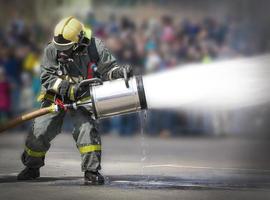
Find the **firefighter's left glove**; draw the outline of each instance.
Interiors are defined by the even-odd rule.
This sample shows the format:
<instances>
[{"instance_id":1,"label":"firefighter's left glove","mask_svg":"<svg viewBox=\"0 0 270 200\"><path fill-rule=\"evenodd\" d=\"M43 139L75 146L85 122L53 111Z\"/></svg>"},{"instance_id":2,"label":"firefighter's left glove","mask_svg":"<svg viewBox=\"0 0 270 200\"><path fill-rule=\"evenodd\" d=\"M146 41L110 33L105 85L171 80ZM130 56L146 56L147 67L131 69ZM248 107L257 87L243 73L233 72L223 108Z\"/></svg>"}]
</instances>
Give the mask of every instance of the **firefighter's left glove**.
<instances>
[{"instance_id":1,"label":"firefighter's left glove","mask_svg":"<svg viewBox=\"0 0 270 200\"><path fill-rule=\"evenodd\" d=\"M79 84L73 84L72 86L71 84L69 91L69 95L68 95L70 100L75 101L76 101L82 98L89 93L90 89L89 91L89 85L81 85L79 88Z\"/></svg>"},{"instance_id":2,"label":"firefighter's left glove","mask_svg":"<svg viewBox=\"0 0 270 200\"><path fill-rule=\"evenodd\" d=\"M64 80L62 80L59 86L59 96L60 94L63 98L64 97L68 95L68 93L70 87L70 83L68 81Z\"/></svg>"}]
</instances>

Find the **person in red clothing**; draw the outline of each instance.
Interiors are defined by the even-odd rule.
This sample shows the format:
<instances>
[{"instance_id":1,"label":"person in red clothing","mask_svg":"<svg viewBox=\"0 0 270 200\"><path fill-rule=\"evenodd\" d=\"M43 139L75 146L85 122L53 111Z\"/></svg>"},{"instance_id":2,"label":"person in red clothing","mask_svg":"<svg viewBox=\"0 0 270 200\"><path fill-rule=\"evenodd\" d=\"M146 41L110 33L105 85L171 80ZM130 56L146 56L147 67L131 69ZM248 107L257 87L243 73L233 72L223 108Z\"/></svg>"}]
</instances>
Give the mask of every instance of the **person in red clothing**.
<instances>
[{"instance_id":1,"label":"person in red clothing","mask_svg":"<svg viewBox=\"0 0 270 200\"><path fill-rule=\"evenodd\" d=\"M8 117L10 110L11 103L10 92L10 84L6 79L4 68L0 66L0 123L4 122Z\"/></svg>"}]
</instances>

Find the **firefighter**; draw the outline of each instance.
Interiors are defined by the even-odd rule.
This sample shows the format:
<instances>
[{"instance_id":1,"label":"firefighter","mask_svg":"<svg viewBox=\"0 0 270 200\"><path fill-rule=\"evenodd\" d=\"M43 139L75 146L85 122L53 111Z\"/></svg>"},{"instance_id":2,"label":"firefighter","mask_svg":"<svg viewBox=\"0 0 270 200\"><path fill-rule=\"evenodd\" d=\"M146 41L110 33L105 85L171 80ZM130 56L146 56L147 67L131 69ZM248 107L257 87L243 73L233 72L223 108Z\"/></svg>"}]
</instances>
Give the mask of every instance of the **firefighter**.
<instances>
[{"instance_id":1,"label":"firefighter","mask_svg":"<svg viewBox=\"0 0 270 200\"><path fill-rule=\"evenodd\" d=\"M130 77L132 73L131 67L127 65L121 66L118 65L115 58L105 46L101 40L93 36L91 30L87 28L78 20L72 16L63 19L56 25L52 42L48 44L44 51L43 58L41 64L41 74L40 76L42 88L40 99L42 108L49 106L57 100L61 100L64 103L71 103L79 100L89 95L89 87L78 87L80 81L97 77L104 81L116 79L126 76ZM32 130L26 138L25 147L22 157L22 162L26 167L17 176L17 180L31 180L40 177L40 167L44 166L45 156L50 147L50 142L60 133L66 111L62 110L61 112L53 113L35 119ZM86 184L104 184L104 177L98 172L101 168L101 140L97 125L92 113L82 109L69 111L74 126L73 135L77 147L81 155L81 168L84 173L84 179Z\"/></svg>"}]
</instances>

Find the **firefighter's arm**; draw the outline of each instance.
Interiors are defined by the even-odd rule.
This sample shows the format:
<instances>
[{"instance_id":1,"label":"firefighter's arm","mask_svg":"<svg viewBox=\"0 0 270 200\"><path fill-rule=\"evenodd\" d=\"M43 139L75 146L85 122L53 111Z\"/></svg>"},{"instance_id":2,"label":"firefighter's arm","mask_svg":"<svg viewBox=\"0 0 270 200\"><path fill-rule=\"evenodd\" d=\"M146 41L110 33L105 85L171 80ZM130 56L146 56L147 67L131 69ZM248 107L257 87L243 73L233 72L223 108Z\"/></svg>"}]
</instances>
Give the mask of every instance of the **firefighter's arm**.
<instances>
[{"instance_id":1,"label":"firefighter's arm","mask_svg":"<svg viewBox=\"0 0 270 200\"><path fill-rule=\"evenodd\" d=\"M50 46L50 44L45 48L44 52L43 57L41 64L41 75L40 77L42 86L48 91L50 91L56 94L58 94L62 96L67 96L71 99L73 94L71 90L70 84L67 80L63 80L62 78L57 75L58 65L57 60L57 53L55 49Z\"/></svg>"},{"instance_id":2,"label":"firefighter's arm","mask_svg":"<svg viewBox=\"0 0 270 200\"><path fill-rule=\"evenodd\" d=\"M104 44L101 40L96 38L95 40L96 46L99 56L98 68L97 70L98 72L101 76L103 80L111 80L120 78L124 78L124 73L127 73L127 76L131 76L132 74L132 70L131 66L127 65L122 66L118 65L116 60L115 58L110 51L106 48Z\"/></svg>"}]
</instances>

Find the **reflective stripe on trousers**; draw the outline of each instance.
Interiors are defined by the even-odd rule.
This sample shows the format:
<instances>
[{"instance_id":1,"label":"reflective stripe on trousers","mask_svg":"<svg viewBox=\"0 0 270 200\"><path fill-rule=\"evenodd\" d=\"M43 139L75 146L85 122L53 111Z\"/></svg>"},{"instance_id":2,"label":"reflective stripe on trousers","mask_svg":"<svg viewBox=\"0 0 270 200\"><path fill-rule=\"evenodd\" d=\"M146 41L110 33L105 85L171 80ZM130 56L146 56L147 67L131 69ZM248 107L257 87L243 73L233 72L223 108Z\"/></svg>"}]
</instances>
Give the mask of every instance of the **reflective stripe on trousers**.
<instances>
[{"instance_id":1,"label":"reflective stripe on trousers","mask_svg":"<svg viewBox=\"0 0 270 200\"><path fill-rule=\"evenodd\" d=\"M88 145L79 147L78 148L81 154L84 154L96 151L101 151L101 145Z\"/></svg>"},{"instance_id":2,"label":"reflective stripe on trousers","mask_svg":"<svg viewBox=\"0 0 270 200\"><path fill-rule=\"evenodd\" d=\"M47 152L42 152L34 151L25 146L25 151L29 156L34 157L41 158L39 157L44 157L46 153Z\"/></svg>"}]
</instances>

